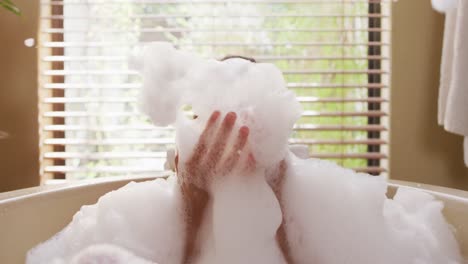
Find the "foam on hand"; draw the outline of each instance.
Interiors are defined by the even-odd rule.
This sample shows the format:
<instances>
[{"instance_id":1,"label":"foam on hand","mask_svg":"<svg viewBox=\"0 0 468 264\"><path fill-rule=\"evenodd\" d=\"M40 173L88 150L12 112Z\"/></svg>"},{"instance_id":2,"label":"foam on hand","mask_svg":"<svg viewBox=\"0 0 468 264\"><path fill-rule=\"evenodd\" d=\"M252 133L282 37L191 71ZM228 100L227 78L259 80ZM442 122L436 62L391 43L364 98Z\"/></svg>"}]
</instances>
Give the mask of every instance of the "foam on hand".
<instances>
[{"instance_id":1,"label":"foam on hand","mask_svg":"<svg viewBox=\"0 0 468 264\"><path fill-rule=\"evenodd\" d=\"M197 262L205 264L218 263L285 263L275 239L276 232L283 218L295 263L349 264L392 264L397 263L420 264L461 263L462 259L451 228L442 215L443 204L430 195L416 190L400 189L392 200L386 197L387 183L383 177L376 177L342 168L330 162L312 159L300 159L288 149L288 139L294 123L300 115L300 106L292 92L288 91L281 72L271 64L253 63L240 59L231 59L223 62L208 60L177 50L165 43L156 43L145 48L133 63L143 76L142 107L157 126L175 124L179 162L184 162L190 155L207 120L213 111L217 110L224 114L230 111L236 112L238 117L237 126L246 125L250 130L248 147L257 161L257 169L248 175L239 175L239 171L228 175L213 185L211 202L200 234L201 254ZM167 180L130 184L100 198L97 204L83 207L74 217L72 222L55 237L31 250L28 256L28 263L50 263L54 260L68 263L75 259L115 255L122 259L135 259L163 264L181 262L185 234L179 189L175 179L171 177ZM287 162L285 184L283 188L284 212L280 208L279 203L265 179L265 172L284 158ZM195 120L188 118L182 109L187 104L197 116ZM301 153L304 157L302 149L295 149L295 153Z\"/></svg>"}]
</instances>

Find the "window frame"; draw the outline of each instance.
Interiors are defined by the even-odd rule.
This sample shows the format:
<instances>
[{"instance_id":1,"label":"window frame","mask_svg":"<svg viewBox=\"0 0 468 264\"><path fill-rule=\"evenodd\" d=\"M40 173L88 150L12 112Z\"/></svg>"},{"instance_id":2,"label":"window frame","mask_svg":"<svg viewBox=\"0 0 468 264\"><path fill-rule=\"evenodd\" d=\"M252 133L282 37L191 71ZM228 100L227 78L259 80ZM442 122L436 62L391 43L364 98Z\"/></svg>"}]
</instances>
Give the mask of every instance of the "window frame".
<instances>
[{"instance_id":1,"label":"window frame","mask_svg":"<svg viewBox=\"0 0 468 264\"><path fill-rule=\"evenodd\" d=\"M382 58L381 60L382 52L381 48L382 33L380 30L382 26L382 0L368 0L368 21L369 25L368 38L368 43L376 43L375 45L371 44L367 45L368 65L368 69L369 73L367 73L368 85L372 87L367 88L368 98L382 98L382 94L381 87L373 87L374 83L377 86L382 84ZM370 156L366 158L367 162L367 168L375 167L379 169L381 165L382 158ZM63 5L50 5L50 16L64 16L64 9ZM372 154L372 153L381 154L382 150L380 142L367 144L367 153ZM370 101L367 103L368 111L381 111L383 102L378 101ZM367 130L367 140L382 140L382 133L378 131ZM384 122L380 116L367 116L367 125L380 125ZM50 19L50 27L56 29L64 29L64 19ZM65 70L65 61L54 61L50 63L50 70ZM65 53L65 47L50 47L50 53L54 56L63 56ZM55 152L65 152L67 146L63 145L54 145L52 146L45 146L45 148ZM57 42L64 42L64 33L55 33L50 35L50 41ZM65 97L65 90L61 89L51 89L49 96L56 97ZM54 103L49 106L51 111L65 111L65 103ZM51 121L53 125L65 125L65 117L53 117ZM65 76L49 76L51 83L64 83ZM52 138L65 138L65 131L41 132L42 133L52 133ZM52 179L66 179L66 172L52 172ZM66 159L52 159L53 166L64 166L66 163ZM381 171L378 170L374 171L367 172L373 175L381 175ZM42 169L44 160L41 156L41 167ZM43 178L44 172L41 168L41 178ZM45 152L42 149L41 153Z\"/></svg>"}]
</instances>

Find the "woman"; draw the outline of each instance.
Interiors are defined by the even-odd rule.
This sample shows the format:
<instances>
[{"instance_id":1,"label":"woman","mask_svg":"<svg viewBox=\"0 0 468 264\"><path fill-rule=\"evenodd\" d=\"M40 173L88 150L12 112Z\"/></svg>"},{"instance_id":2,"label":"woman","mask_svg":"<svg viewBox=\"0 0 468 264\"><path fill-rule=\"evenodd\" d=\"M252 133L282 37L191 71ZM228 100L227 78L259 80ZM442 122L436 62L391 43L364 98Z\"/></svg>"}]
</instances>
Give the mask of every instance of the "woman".
<instances>
[{"instance_id":1,"label":"woman","mask_svg":"<svg viewBox=\"0 0 468 264\"><path fill-rule=\"evenodd\" d=\"M240 154L245 147L249 136L249 128L243 125L238 131L234 131L237 115L233 112L226 114L220 125L219 122L222 114L218 111L213 112L206 125L191 156L186 163L179 167L177 155L176 157L176 164L178 181L182 192L185 210L186 236L183 263L190 263L199 256L201 246L196 243L208 204L211 198L210 190L210 186L215 178L229 174L235 168L243 170L246 174L250 171L255 169L255 158L250 152L245 160L240 159ZM269 174L266 178L280 204L281 210L283 213L283 220L276 233L276 239L279 247L287 263L293 263L290 253L284 221L284 204L282 198L282 189L287 166L285 159L274 168L267 170ZM234 58L241 58L255 63L255 59L239 56L226 56L222 61ZM228 138L233 133L237 133L236 139L232 146L228 146ZM224 155L227 158L221 160ZM197 181L197 185L192 183Z\"/></svg>"}]
</instances>

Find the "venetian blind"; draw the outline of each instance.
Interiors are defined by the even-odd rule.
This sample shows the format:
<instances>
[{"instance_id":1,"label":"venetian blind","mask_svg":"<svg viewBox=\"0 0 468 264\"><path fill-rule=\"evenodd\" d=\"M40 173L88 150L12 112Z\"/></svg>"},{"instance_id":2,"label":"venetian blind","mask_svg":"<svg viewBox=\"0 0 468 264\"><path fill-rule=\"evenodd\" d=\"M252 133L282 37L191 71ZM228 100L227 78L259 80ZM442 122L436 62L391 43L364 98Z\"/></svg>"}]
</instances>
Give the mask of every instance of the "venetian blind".
<instances>
[{"instance_id":1,"label":"venetian blind","mask_svg":"<svg viewBox=\"0 0 468 264\"><path fill-rule=\"evenodd\" d=\"M329 159L357 171L378 174L386 172L388 128L387 124L389 89L390 2L375 0L228 0L73 0L53 1L41 0L40 49L40 93L41 174L46 178L82 178L121 175L151 175L163 170L167 148L174 148L174 130L170 127L155 127L139 112L137 99L142 77L129 69L127 57L135 46L142 43L156 41L169 41L179 48L214 58L221 58L227 55L240 55L252 57L261 62L274 63L283 71L288 87L295 92L304 109L303 117L297 122L290 140L291 144L303 144L308 146L311 157Z\"/></svg>"}]
</instances>

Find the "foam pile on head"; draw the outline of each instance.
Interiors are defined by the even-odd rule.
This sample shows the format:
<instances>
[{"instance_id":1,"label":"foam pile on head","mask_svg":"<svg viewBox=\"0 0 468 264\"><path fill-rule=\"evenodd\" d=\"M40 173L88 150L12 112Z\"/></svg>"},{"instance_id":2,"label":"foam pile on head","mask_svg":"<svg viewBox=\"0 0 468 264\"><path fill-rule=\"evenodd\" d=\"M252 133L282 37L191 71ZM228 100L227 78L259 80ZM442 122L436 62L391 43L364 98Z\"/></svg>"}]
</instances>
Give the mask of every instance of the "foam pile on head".
<instances>
[{"instance_id":1,"label":"foam pile on head","mask_svg":"<svg viewBox=\"0 0 468 264\"><path fill-rule=\"evenodd\" d=\"M177 142L181 157L186 156L184 152L191 150L211 113L217 110L224 114L231 111L237 113L239 126L244 125L250 128L249 145L260 167L265 167L278 162L285 155L287 144L293 125L300 115L301 109L293 93L287 90L281 71L271 64L261 63L253 63L247 60L238 58L230 59L222 62L212 59L206 59L175 49L168 43L153 43L144 48L136 61L137 69L143 74L143 109L151 118L154 124L163 126L176 123L178 138ZM194 121L187 119L183 113L182 106L190 106L198 119Z\"/></svg>"}]
</instances>

